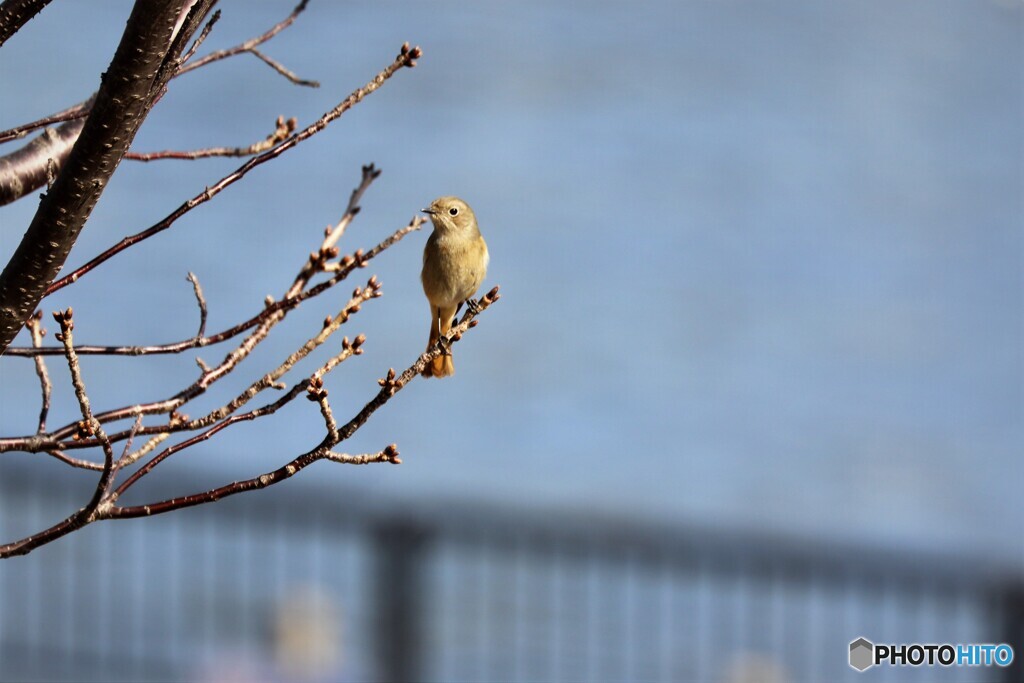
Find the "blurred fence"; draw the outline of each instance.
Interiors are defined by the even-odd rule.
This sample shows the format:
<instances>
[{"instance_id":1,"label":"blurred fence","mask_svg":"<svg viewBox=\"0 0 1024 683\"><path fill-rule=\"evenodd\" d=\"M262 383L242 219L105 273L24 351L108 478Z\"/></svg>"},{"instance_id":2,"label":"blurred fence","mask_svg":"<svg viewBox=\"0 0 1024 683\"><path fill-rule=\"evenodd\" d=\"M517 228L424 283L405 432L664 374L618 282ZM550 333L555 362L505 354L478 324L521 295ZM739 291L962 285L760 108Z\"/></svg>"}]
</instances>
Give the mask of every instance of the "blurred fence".
<instances>
[{"instance_id":1,"label":"blurred fence","mask_svg":"<svg viewBox=\"0 0 1024 683\"><path fill-rule=\"evenodd\" d=\"M1024 648L1024 593L1020 576L999 572L964 558L883 553L720 530L629 524L609 517L513 512L457 504L412 506L345 491L310 491L311 482L299 481L154 519L96 524L22 558L0 561L0 681L152 680L721 681L1020 681ZM93 475L63 472L53 465L7 464L0 471L0 535L6 540L43 528L81 505ZM1011 668L878 667L860 675L847 665L848 643L859 635L875 642L1009 642L1018 656ZM166 493L192 490L203 484L177 480Z\"/></svg>"}]
</instances>

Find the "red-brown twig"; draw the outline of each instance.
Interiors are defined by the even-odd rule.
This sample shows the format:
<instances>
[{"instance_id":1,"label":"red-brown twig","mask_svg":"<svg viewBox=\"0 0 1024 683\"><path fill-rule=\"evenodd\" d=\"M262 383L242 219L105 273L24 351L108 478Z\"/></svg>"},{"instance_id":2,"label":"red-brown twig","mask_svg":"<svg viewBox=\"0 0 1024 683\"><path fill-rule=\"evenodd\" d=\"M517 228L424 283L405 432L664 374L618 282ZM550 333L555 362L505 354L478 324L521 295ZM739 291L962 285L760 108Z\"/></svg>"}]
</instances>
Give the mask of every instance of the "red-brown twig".
<instances>
[{"instance_id":1,"label":"red-brown twig","mask_svg":"<svg viewBox=\"0 0 1024 683\"><path fill-rule=\"evenodd\" d=\"M150 460L116 489L114 493L115 497L119 496L166 459L172 455L211 438L219 432L228 427L239 422L250 421L259 417L272 414L305 392L307 383L304 382L296 385L289 391L274 402L248 412L230 416L218 422L208 429L190 438L166 448Z\"/></svg>"},{"instance_id":2,"label":"red-brown twig","mask_svg":"<svg viewBox=\"0 0 1024 683\"><path fill-rule=\"evenodd\" d=\"M271 68L294 84L305 87L320 88L320 82L313 80L303 79L285 67L279 62L258 50L254 48L250 48L247 52L257 57Z\"/></svg>"},{"instance_id":3,"label":"red-brown twig","mask_svg":"<svg viewBox=\"0 0 1024 683\"><path fill-rule=\"evenodd\" d=\"M191 59L202 44L207 38L213 27L219 20L221 16L220 10L216 10L207 22L199 35L193 42L189 49L179 58L179 67L175 77L180 74L181 67ZM176 31L180 29L180 25L184 22L190 9L183 7Z\"/></svg>"},{"instance_id":4,"label":"red-brown twig","mask_svg":"<svg viewBox=\"0 0 1024 683\"><path fill-rule=\"evenodd\" d=\"M283 481L317 460L325 459L346 464L366 464L376 462L400 463L395 445L375 454L355 456L332 452L333 447L351 437L373 414L411 381L419 376L426 364L443 352L448 344L459 340L465 332L475 326L477 315L499 299L498 288L495 287L480 299L474 310L467 310L462 319L434 347L423 354L408 368L398 376L392 369L379 382L382 388L353 418L340 428L333 428L334 421L322 389L315 389L311 397L318 401L328 427L328 434L318 446L294 459L282 467L254 478L236 482L203 492L143 505L114 508L110 516L114 518L125 518L147 516L216 501L228 496L266 487Z\"/></svg>"},{"instance_id":5,"label":"red-brown twig","mask_svg":"<svg viewBox=\"0 0 1024 683\"><path fill-rule=\"evenodd\" d=\"M311 253L283 300L270 305L247 323L226 332L260 326L240 347L228 355L215 370L201 364L203 372L197 381L171 398L146 404L139 404L96 414L96 418L103 424L144 414L172 413L169 424L145 427L139 430L140 435L165 435L170 432L201 428L227 414L227 408L236 409L245 402L230 404L201 420L185 421L176 416L175 410L206 391L207 387L231 370L289 310L303 300L321 293L343 280L356 268L365 267L368 261L422 225L424 218L417 216L405 227L397 231L366 253L358 250L355 257L347 256L339 262L345 265L328 280L308 289L304 289L310 278L325 268L324 257L334 253L335 244L358 212L362 194L381 172L371 165L363 167L362 181L351 194L345 214L336 226L327 229L319 251ZM37 452L95 447L96 441L88 439L69 439L77 434L77 424L72 423L49 434L0 439L0 452L15 451ZM353 300L334 319L344 319L357 310L360 300ZM378 286L375 278L371 278L366 289L361 291L362 301L375 294ZM195 279L193 284L200 309L201 325L204 318L205 300ZM109 435L114 443L127 437L127 431ZM361 334L353 344L356 354L362 338ZM76 353L83 347L76 347Z\"/></svg>"},{"instance_id":6,"label":"red-brown twig","mask_svg":"<svg viewBox=\"0 0 1024 683\"><path fill-rule=\"evenodd\" d=\"M96 510L109 485L114 461L113 448L99 421L95 419L81 374L78 358L73 347L73 311L70 307L64 311L54 313L54 318L60 326L59 340L63 343L73 387L83 419L79 429L86 434L94 435L102 447L104 454L103 474L98 484L92 500L83 510L87 516Z\"/></svg>"},{"instance_id":7,"label":"red-brown twig","mask_svg":"<svg viewBox=\"0 0 1024 683\"><path fill-rule=\"evenodd\" d=\"M319 132L381 86L402 67L415 67L416 60L422 53L419 47L409 49L407 43L396 58L371 81L355 91L335 107L302 131L293 135L275 147L254 157L233 172L183 204L162 220L145 230L125 238L68 275L53 282L46 291L48 295L74 282L104 262L127 248L168 228L181 216L211 199L225 189L245 176L250 170L278 156Z\"/></svg>"},{"instance_id":8,"label":"red-brown twig","mask_svg":"<svg viewBox=\"0 0 1024 683\"><path fill-rule=\"evenodd\" d=\"M202 67L210 63L248 51L266 42L285 29L293 23L301 12L306 8L309 0L302 0L293 10L290 15L261 35L250 39L234 47L213 52L178 70L180 75Z\"/></svg>"},{"instance_id":9,"label":"red-brown twig","mask_svg":"<svg viewBox=\"0 0 1024 683\"><path fill-rule=\"evenodd\" d=\"M101 506L112 482L114 462L113 448L102 427L93 416L77 358L73 348L72 337L74 325L72 308L53 314L61 329L59 336L64 345L68 365L75 394L78 400L83 420L80 424L83 432L96 435L102 445L104 456L102 472L91 499L86 505L56 525L35 535L8 544L0 545L0 559L15 555L25 554L35 548L76 530L102 517Z\"/></svg>"},{"instance_id":10,"label":"red-brown twig","mask_svg":"<svg viewBox=\"0 0 1024 683\"><path fill-rule=\"evenodd\" d=\"M263 140L257 142L245 147L217 147L186 151L178 150L168 150L144 153L136 152L130 152L125 155L126 159L145 162L170 159L190 160L213 157L239 157L252 156L267 150L288 138L296 130L297 122L295 118L286 119L280 115L276 121L276 130Z\"/></svg>"},{"instance_id":11,"label":"red-brown twig","mask_svg":"<svg viewBox=\"0 0 1024 683\"><path fill-rule=\"evenodd\" d=\"M71 457L62 451L58 450L46 450L45 453L74 468L83 469L102 472L104 468L103 464L81 459Z\"/></svg>"},{"instance_id":12,"label":"red-brown twig","mask_svg":"<svg viewBox=\"0 0 1024 683\"><path fill-rule=\"evenodd\" d=\"M288 17L265 33L230 49L217 51L192 63L188 64L195 52L208 35L214 23L220 16L220 11L216 12L193 44L181 59L183 65L175 76L176 77L212 62L246 52L251 52L250 48L265 42L291 24L307 4L309 0L304 0ZM94 97L91 97L85 101L71 106L64 110L31 122L20 125L0 132L0 143L23 137L32 131L56 123L82 118L88 115L91 109Z\"/></svg>"},{"instance_id":13,"label":"red-brown twig","mask_svg":"<svg viewBox=\"0 0 1024 683\"><path fill-rule=\"evenodd\" d=\"M276 385L278 380L296 363L321 344L355 313L359 311L362 303L380 295L379 283L372 277L365 289L357 289L352 298L338 314L328 321L321 333L309 341L273 371L262 377L229 403L196 420L181 419L175 411L202 394L212 385L232 371L266 337L270 330L283 316L269 318L241 344L230 352L217 367L205 369L197 381L168 399L98 414L97 419L104 423L141 415L171 413L171 419L167 424L141 428L138 434L147 435L168 432L189 431L204 427L240 408L258 393ZM89 448L97 445L95 440L80 439L64 442L58 441L74 435L75 425L67 425L50 436L58 439L52 448ZM111 434L110 439L115 442L128 438L128 431ZM0 448L7 450L6 442Z\"/></svg>"},{"instance_id":14,"label":"red-brown twig","mask_svg":"<svg viewBox=\"0 0 1024 683\"><path fill-rule=\"evenodd\" d=\"M353 455L332 451L335 446L349 438L381 407L418 375L426 365L477 323L475 317L500 298L496 286L467 310L460 321L430 349L398 376L392 369L379 382L381 389L358 413L341 428L337 428L322 382L315 376L297 385L293 390L273 404L279 406L293 399L305 387L308 396L319 404L325 423L327 434L315 448L295 458L277 469L252 478L233 482L210 490L141 505L116 506L118 493L130 487L138 478L127 480L118 490L103 498L90 510L91 504L45 531L0 547L0 558L27 553L39 546L57 539L89 523L105 519L122 519L148 516L217 501L225 497L268 487L290 478L309 465L319 460L356 465L382 462L401 463L397 447L393 444L376 453ZM239 415L223 421L203 434L197 435L180 445L179 450L202 441L244 417ZM104 470L105 476L112 468L112 450L108 454ZM75 355L69 342L68 347L69 359ZM83 415L88 414L87 404L83 404ZM86 419L95 426L94 420Z\"/></svg>"},{"instance_id":15,"label":"red-brown twig","mask_svg":"<svg viewBox=\"0 0 1024 683\"><path fill-rule=\"evenodd\" d=\"M335 453L318 448L294 459L280 468L249 479L238 481L207 491L147 504L112 508L108 515L109 519L126 519L156 515L203 504L215 502L223 498L245 492L262 489L290 478L312 463L322 459L326 459L345 464L359 465L385 462L383 463L401 464L396 444L391 444L382 451L370 454L354 455ZM0 547L0 559L4 556Z\"/></svg>"},{"instance_id":16,"label":"red-brown twig","mask_svg":"<svg viewBox=\"0 0 1024 683\"><path fill-rule=\"evenodd\" d=\"M51 125L85 117L90 110L95 96L61 111L31 122L23 124L7 130L0 131L0 143L22 138L32 131Z\"/></svg>"},{"instance_id":17,"label":"red-brown twig","mask_svg":"<svg viewBox=\"0 0 1024 683\"><path fill-rule=\"evenodd\" d=\"M414 216L408 225L398 230L368 251L358 250L354 256L347 256L339 261L324 263L324 271L334 273L331 278L293 296L269 303L261 312L223 331L207 336L197 336L176 342L160 345L134 346L114 346L82 345L75 347L78 355L114 355L137 356L167 354L174 354L223 342L251 329L273 315L291 310L309 298L315 297L342 281L354 270L365 266L372 259L410 233L419 229L426 222L422 216ZM61 347L12 347L7 348L5 356L30 357L62 354ZM0 452L4 451L4 440L0 438ZM100 421L106 421L101 413Z\"/></svg>"}]
</instances>

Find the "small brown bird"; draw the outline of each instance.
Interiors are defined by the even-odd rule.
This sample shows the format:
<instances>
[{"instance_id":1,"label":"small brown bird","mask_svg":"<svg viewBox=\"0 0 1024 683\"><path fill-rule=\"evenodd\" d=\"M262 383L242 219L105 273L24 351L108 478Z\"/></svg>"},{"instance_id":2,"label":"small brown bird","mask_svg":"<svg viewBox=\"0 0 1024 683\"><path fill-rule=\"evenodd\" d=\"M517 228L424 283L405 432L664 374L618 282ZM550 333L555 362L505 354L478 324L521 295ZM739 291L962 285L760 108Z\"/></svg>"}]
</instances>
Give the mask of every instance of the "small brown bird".
<instances>
[{"instance_id":1,"label":"small brown bird","mask_svg":"<svg viewBox=\"0 0 1024 683\"><path fill-rule=\"evenodd\" d=\"M489 259L488 249L478 227L476 218L471 208L461 198L446 196L435 200L423 211L430 216L434 229L425 246L421 278L424 291L430 305L431 321L428 349L436 343L440 336L447 333L459 308L476 292L485 277ZM423 376L447 377L455 373L450 351L430 362L423 370Z\"/></svg>"}]
</instances>

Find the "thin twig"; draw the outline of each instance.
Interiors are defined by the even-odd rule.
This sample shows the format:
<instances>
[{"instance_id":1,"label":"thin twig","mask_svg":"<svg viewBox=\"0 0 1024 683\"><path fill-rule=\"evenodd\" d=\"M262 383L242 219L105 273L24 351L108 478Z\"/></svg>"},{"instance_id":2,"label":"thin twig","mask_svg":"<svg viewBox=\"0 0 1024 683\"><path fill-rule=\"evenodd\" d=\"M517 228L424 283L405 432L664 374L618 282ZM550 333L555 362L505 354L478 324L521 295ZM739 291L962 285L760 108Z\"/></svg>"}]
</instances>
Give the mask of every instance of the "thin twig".
<instances>
[{"instance_id":1,"label":"thin twig","mask_svg":"<svg viewBox=\"0 0 1024 683\"><path fill-rule=\"evenodd\" d=\"M187 63L206 39L210 33L213 27L221 17L221 10L216 10L212 16L207 22L199 35L188 50L179 58L181 64Z\"/></svg>"},{"instance_id":2,"label":"thin twig","mask_svg":"<svg viewBox=\"0 0 1024 683\"><path fill-rule=\"evenodd\" d=\"M281 405L299 394L302 386L321 406L321 412L328 426L328 435L313 449L299 456L277 469L249 479L234 482L202 492L142 505L120 507L115 504L119 492L130 487L129 479L108 498L104 505L87 514L88 507L40 533L0 547L0 558L26 553L37 547L69 533L86 524L103 519L122 519L148 516L217 501L225 497L270 486L290 478L314 462L323 459L342 464L358 465L382 462L401 464L397 447L393 444L376 453L353 455L332 451L334 446L352 436L374 412L386 403L408 383L417 377L425 366L476 324L475 317L499 299L496 286L474 306L469 307L461 320L429 350L423 354L399 376L392 369L380 382L381 388L375 397L341 429L332 429L334 420L329 408L324 408L326 393L322 388L322 383L311 392L312 379L299 383L288 395L271 405ZM244 416L236 415L190 440L194 443L205 439ZM68 343L68 354L71 358L75 352ZM107 460L112 462L112 450Z\"/></svg>"},{"instance_id":3,"label":"thin twig","mask_svg":"<svg viewBox=\"0 0 1024 683\"><path fill-rule=\"evenodd\" d=\"M86 101L73 105L66 109L34 121L17 126L0 132L0 143L22 138L34 130L51 125L85 117L89 113L95 95Z\"/></svg>"},{"instance_id":4,"label":"thin twig","mask_svg":"<svg viewBox=\"0 0 1024 683\"><path fill-rule=\"evenodd\" d=\"M107 491L111 478L114 461L114 457L112 445L98 420L94 417L82 377L78 358L73 347L73 311L70 307L62 312L55 312L54 317L62 329L58 337L63 344L74 390L83 419L82 430L89 435L94 435L102 447L104 454L103 475L98 483L92 499L82 511L86 518L96 510Z\"/></svg>"},{"instance_id":5,"label":"thin twig","mask_svg":"<svg viewBox=\"0 0 1024 683\"><path fill-rule=\"evenodd\" d=\"M252 420L265 415L270 415L302 394L306 389L307 381L298 384L287 393L271 403L248 412L231 416L215 424L210 428L186 440L168 447L155 456L143 466L137 470L114 491L113 495L115 499L120 496L140 479L169 457L174 454L211 438L222 430L236 423Z\"/></svg>"},{"instance_id":6,"label":"thin twig","mask_svg":"<svg viewBox=\"0 0 1024 683\"><path fill-rule=\"evenodd\" d=\"M119 468L123 468L129 466L150 453L161 443L170 437L170 432L161 432L151 438L141 447L135 451L127 454L119 462Z\"/></svg>"},{"instance_id":7,"label":"thin twig","mask_svg":"<svg viewBox=\"0 0 1024 683\"><path fill-rule=\"evenodd\" d=\"M104 468L103 464L81 459L71 457L62 451L58 450L49 450L44 452L72 467L76 468L102 472Z\"/></svg>"},{"instance_id":8,"label":"thin twig","mask_svg":"<svg viewBox=\"0 0 1024 683\"><path fill-rule=\"evenodd\" d=\"M319 88L321 84L317 81L304 79L301 78L278 62L255 48L252 48L246 51L257 57L274 70L294 84L306 87Z\"/></svg>"},{"instance_id":9,"label":"thin twig","mask_svg":"<svg viewBox=\"0 0 1024 683\"><path fill-rule=\"evenodd\" d=\"M354 417L340 429L331 429L333 417L328 406L325 410L326 392L322 389L315 389L309 393L320 404L329 432L317 447L297 457L280 468L253 478L234 482L211 490L143 505L127 507L114 507L108 515L112 518L128 518L154 515L216 501L235 494L261 489L288 479L317 460L325 459L344 464L366 464L380 462L401 463L397 448L394 444L377 453L356 456L332 452L332 448L353 435L373 414L411 381L420 375L423 368L434 358L443 353L448 344L459 340L465 332L475 326L475 317L500 298L497 286L481 298L476 306L466 312L463 317L434 347L423 354L399 376L391 369L386 377L380 380L381 388L375 397Z\"/></svg>"},{"instance_id":10,"label":"thin twig","mask_svg":"<svg viewBox=\"0 0 1024 683\"><path fill-rule=\"evenodd\" d=\"M136 418L130 431L120 457L115 463L114 468L116 477L116 471L127 464L127 459L130 453L135 438L137 434L142 427L142 422L143 416L139 414Z\"/></svg>"},{"instance_id":11,"label":"thin twig","mask_svg":"<svg viewBox=\"0 0 1024 683\"><path fill-rule=\"evenodd\" d=\"M183 204L163 219L146 230L124 238L68 275L53 282L46 291L47 296L76 281L115 255L135 244L168 228L181 216L211 199L225 189L242 178L252 169L279 156L320 131L376 90L402 68L415 66L416 60L422 53L419 47L409 49L407 45L403 45L400 54L372 80L357 90L311 125L271 149L252 158L233 172Z\"/></svg>"},{"instance_id":12,"label":"thin twig","mask_svg":"<svg viewBox=\"0 0 1024 683\"><path fill-rule=\"evenodd\" d=\"M71 106L64 110L31 122L23 124L7 130L0 131L0 143L21 138L32 131L53 124L86 117L91 110L95 95L85 101ZM217 51L181 68L175 76L176 77L212 62L246 52L246 45L256 46L264 43L292 23L309 1L305 0L287 18L262 35L230 49ZM211 30L213 19L211 19L186 54L182 56L182 63L189 61ZM219 17L219 11L213 18Z\"/></svg>"},{"instance_id":13,"label":"thin twig","mask_svg":"<svg viewBox=\"0 0 1024 683\"><path fill-rule=\"evenodd\" d=\"M303 287L316 272L310 265L311 261L320 259L320 254L332 253L333 243L339 239L345 228L359 211L359 201L369 185L381 172L370 165L363 168L363 178L359 186L352 192L346 212L337 226L327 229L320 251L312 253L283 300L270 305L260 314L246 322L222 333L226 337L258 325L274 325L303 300L321 293L346 278L352 270L366 265L368 261L399 241L407 234L420 228L425 219L416 215L405 228L398 230L366 253L358 249L355 257L346 256L342 261L346 267L326 281L304 291ZM211 382L204 384L204 378L214 377L215 371L199 361L203 372L199 380L169 399L112 410L97 414L97 419L104 423L135 417L142 414L171 413L185 403L204 392ZM50 434L0 439L0 452L19 450L29 452L36 452L66 448L87 448L97 444L87 440L61 442L75 434L77 426L71 423ZM146 434L165 431L174 425L145 428L141 431ZM125 437L125 432L110 435L115 442ZM200 345L191 340L187 343L190 348ZM218 367L217 377L225 375ZM261 340L268 328L261 333L257 330ZM251 338L244 343L255 346ZM370 280L369 286L374 287L375 278Z\"/></svg>"},{"instance_id":14,"label":"thin twig","mask_svg":"<svg viewBox=\"0 0 1024 683\"><path fill-rule=\"evenodd\" d=\"M0 5L0 45L4 44L8 39L19 31L24 25L49 4L50 0L4 0Z\"/></svg>"},{"instance_id":15,"label":"thin twig","mask_svg":"<svg viewBox=\"0 0 1024 683\"><path fill-rule=\"evenodd\" d=\"M113 346L79 345L75 351L80 355L120 355L133 356L174 354L223 342L251 329L273 315L291 310L306 300L317 296L345 279L353 270L366 266L369 261L413 231L419 230L426 221L422 216L414 216L408 225L398 230L366 252L358 250L355 256L348 256L335 263L325 263L323 269L335 273L332 277L292 297L270 303L259 313L242 322L215 334L200 338L192 337L188 339L162 345L136 346ZM61 347L17 347L11 346L4 354L10 357L31 357L43 355L60 355ZM4 440L0 438L0 452L4 451ZM106 421L101 414L101 421Z\"/></svg>"},{"instance_id":16,"label":"thin twig","mask_svg":"<svg viewBox=\"0 0 1024 683\"><path fill-rule=\"evenodd\" d=\"M197 277L192 272L188 272L187 279L191 282L200 312L200 323L195 339L202 339L205 335L208 310L205 298Z\"/></svg>"},{"instance_id":17,"label":"thin twig","mask_svg":"<svg viewBox=\"0 0 1024 683\"><path fill-rule=\"evenodd\" d=\"M101 508L113 478L114 464L114 456L112 446L98 421L93 416L84 383L81 374L78 359L73 347L72 332L74 327L72 308L53 314L61 328L60 338L63 342L73 387L83 417L82 430L88 433L95 434L102 444L104 455L104 460L102 472L91 499L85 506L55 525L39 533L12 543L0 545L0 559L11 556L26 554L36 547L52 541L103 517L109 511L109 506Z\"/></svg>"},{"instance_id":18,"label":"thin twig","mask_svg":"<svg viewBox=\"0 0 1024 683\"><path fill-rule=\"evenodd\" d=\"M171 455L210 438L223 429L238 422L250 420L271 414L294 399L305 390L321 399L321 411L325 416L329 437L336 434L329 406L325 408L326 395L321 377L347 358L361 353L361 347L364 337L354 344L350 344L347 338L343 341L342 350L331 358L325 366L310 378L296 385L286 394L276 401L261 408L240 415L231 415L264 387L272 385L296 363L320 345L343 324L354 308L358 311L358 303L374 296L364 297L361 293L352 300L320 333L287 358L279 367L259 380L233 401L202 419L190 423L191 429L213 424L211 428L189 439L164 450L139 469L116 490L115 497L119 496Z\"/></svg>"},{"instance_id":19,"label":"thin twig","mask_svg":"<svg viewBox=\"0 0 1024 683\"><path fill-rule=\"evenodd\" d=\"M130 152L125 155L126 159L145 162L170 159L187 160L215 157L243 157L252 156L267 150L286 139L294 132L297 126L297 122L295 118L286 119L280 115L275 122L275 131L264 139L245 147L217 147L186 151L180 150L168 150L144 153L136 152Z\"/></svg>"},{"instance_id":20,"label":"thin twig","mask_svg":"<svg viewBox=\"0 0 1024 683\"><path fill-rule=\"evenodd\" d=\"M278 380L296 364L321 345L369 300L380 296L380 285L375 276L370 278L365 288L357 288L352 297L336 315L327 319L322 330L282 362L279 366L256 381L228 403L195 420L187 420L174 411L205 392L208 387L231 371L255 346L281 318L270 318L241 345L226 356L223 362L215 368L206 370L197 381L169 399L149 404L141 404L124 409L115 416L113 410L95 416L101 421L108 422L140 415L171 412L171 420L166 424L141 428L137 433L144 435L196 430L205 427L233 413L262 391L277 386ZM71 424L49 436L58 438L50 448L89 448L98 445L95 440L80 438L65 442L58 440L73 435L77 425ZM360 335L355 343L348 344L347 339L343 341L341 356L320 370L326 372L350 355L359 355L365 336ZM123 431L110 434L110 441L117 442L128 437L129 432ZM8 447L12 440L0 440L2 450L16 450Z\"/></svg>"},{"instance_id":21,"label":"thin twig","mask_svg":"<svg viewBox=\"0 0 1024 683\"><path fill-rule=\"evenodd\" d=\"M319 448L298 457L276 470L245 480L233 482L215 489L180 497L143 505L112 508L108 515L109 519L126 519L156 515L176 510L214 502L226 497L244 492L262 489L290 478L317 460L326 459L345 464L401 463L397 447L393 443L378 453L356 455L340 454ZM3 550L0 546L0 558Z\"/></svg>"},{"instance_id":22,"label":"thin twig","mask_svg":"<svg viewBox=\"0 0 1024 683\"><path fill-rule=\"evenodd\" d=\"M290 15L263 34L248 40L234 47L213 52L180 69L178 75L184 74L213 62L239 54L266 42L292 24L298 16L307 6L309 0L302 0L293 10Z\"/></svg>"},{"instance_id":23,"label":"thin twig","mask_svg":"<svg viewBox=\"0 0 1024 683\"><path fill-rule=\"evenodd\" d=\"M40 381L42 398L38 424L37 434L44 434L46 425L46 421L50 407L52 385L50 381L48 371L42 356L36 356L34 360L36 373ZM42 346L42 338L46 332L41 325L42 311L37 311L27 320L26 325L30 331L33 347L38 348Z\"/></svg>"}]
</instances>

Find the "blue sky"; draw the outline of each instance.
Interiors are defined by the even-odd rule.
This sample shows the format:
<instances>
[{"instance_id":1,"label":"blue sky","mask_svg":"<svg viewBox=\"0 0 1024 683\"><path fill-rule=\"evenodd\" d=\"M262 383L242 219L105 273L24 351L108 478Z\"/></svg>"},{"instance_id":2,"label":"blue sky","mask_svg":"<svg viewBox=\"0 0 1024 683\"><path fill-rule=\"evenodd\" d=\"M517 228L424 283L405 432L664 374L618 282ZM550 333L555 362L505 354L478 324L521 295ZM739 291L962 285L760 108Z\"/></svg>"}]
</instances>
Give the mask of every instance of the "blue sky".
<instances>
[{"instance_id":1,"label":"blue sky","mask_svg":"<svg viewBox=\"0 0 1024 683\"><path fill-rule=\"evenodd\" d=\"M361 453L397 441L406 459L402 467L343 468L323 463L290 486L352 485L397 499L463 499L740 527L924 548L956 547L1024 564L1021 503L1024 384L1021 32L1024 6L1008 2L562 3L335 3L314 1L294 25L265 50L321 89L297 88L245 55L176 80L137 136L136 150L247 144L266 135L279 113L309 123L375 74L407 39L424 47L424 58L320 134L85 280L45 301L45 311L73 304L80 343L160 343L192 335L197 318L185 273L196 272L210 300L210 328L226 327L254 311L267 293L280 296L327 224L337 220L365 162L384 168L342 247L370 247L437 195L458 193L475 208L493 257L486 286L501 284L505 297L457 348L455 379L414 383L358 434L349 447ZM2 49L2 128L57 110L92 93L121 32L129 2L53 5ZM367 333L366 353L327 380L337 413L345 416L367 400L388 367L409 365L426 341L428 317L417 275L425 233L417 233L373 263L386 293L352 320L348 334ZM122 165L68 261L71 266L154 221L238 165L236 160ZM317 411L303 402L188 452L167 468L208 469L213 479L252 476L316 444L321 426ZM192 381L195 354L155 359L86 359L84 376L99 407L164 396ZM296 311L197 414L274 366L339 307L348 288ZM10 358L0 364L0 434L30 432L37 409L32 363ZM206 49L221 48L262 31L291 10L289 1L226 2ZM12 252L37 203L30 197L0 210L0 256ZM74 418L66 391L55 407L54 424ZM207 349L198 355L213 361L228 349Z\"/></svg>"}]
</instances>

